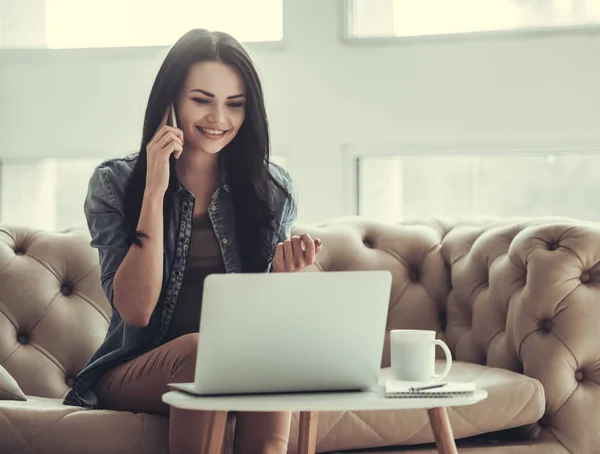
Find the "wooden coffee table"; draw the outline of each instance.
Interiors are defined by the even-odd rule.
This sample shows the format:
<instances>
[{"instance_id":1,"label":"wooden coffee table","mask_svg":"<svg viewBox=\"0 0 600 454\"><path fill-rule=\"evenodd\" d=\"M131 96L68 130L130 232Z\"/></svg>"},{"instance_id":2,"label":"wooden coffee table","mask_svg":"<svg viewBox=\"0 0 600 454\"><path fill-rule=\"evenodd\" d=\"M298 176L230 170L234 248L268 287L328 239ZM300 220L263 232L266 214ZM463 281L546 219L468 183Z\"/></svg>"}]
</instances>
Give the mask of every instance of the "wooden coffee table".
<instances>
[{"instance_id":1,"label":"wooden coffee table","mask_svg":"<svg viewBox=\"0 0 600 454\"><path fill-rule=\"evenodd\" d=\"M189 410L216 411L210 443L209 454L220 454L222 447L228 412L300 412L298 454L314 454L316 447L317 414L321 411L395 410L420 408L427 409L431 426L439 454L457 454L457 449L445 407L464 406L474 404L487 398L487 391L477 389L473 395L461 397L431 398L385 398L383 385L381 384L369 391L357 392L282 394L200 397L180 391L172 391L163 395L162 400L173 407Z\"/></svg>"}]
</instances>

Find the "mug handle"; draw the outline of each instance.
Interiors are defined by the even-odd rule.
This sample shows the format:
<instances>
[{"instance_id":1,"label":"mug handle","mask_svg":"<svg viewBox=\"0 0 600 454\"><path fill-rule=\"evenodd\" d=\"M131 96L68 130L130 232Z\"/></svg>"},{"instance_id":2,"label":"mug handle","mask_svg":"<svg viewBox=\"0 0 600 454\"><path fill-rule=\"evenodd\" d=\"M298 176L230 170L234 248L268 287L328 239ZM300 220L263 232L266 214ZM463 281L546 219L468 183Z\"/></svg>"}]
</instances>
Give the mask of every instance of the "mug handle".
<instances>
[{"instance_id":1,"label":"mug handle","mask_svg":"<svg viewBox=\"0 0 600 454\"><path fill-rule=\"evenodd\" d=\"M442 340L437 339L432 342L436 345L440 346L443 350L445 354L446 359L446 363L444 371L440 374L433 374L432 379L436 380L440 380L446 377L450 371L452 364L452 356L450 351L448 347Z\"/></svg>"}]
</instances>

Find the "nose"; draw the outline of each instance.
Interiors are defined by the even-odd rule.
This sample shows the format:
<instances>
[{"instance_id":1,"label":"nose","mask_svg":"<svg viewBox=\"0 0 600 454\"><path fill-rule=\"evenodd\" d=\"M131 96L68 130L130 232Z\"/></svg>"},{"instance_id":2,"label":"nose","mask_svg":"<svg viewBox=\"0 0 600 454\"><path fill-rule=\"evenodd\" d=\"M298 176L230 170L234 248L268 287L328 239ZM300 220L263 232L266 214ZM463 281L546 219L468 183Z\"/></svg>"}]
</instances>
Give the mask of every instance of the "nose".
<instances>
[{"instance_id":1,"label":"nose","mask_svg":"<svg viewBox=\"0 0 600 454\"><path fill-rule=\"evenodd\" d=\"M221 125L224 121L224 110L222 106L217 105L212 107L207 119L211 123L217 125Z\"/></svg>"}]
</instances>

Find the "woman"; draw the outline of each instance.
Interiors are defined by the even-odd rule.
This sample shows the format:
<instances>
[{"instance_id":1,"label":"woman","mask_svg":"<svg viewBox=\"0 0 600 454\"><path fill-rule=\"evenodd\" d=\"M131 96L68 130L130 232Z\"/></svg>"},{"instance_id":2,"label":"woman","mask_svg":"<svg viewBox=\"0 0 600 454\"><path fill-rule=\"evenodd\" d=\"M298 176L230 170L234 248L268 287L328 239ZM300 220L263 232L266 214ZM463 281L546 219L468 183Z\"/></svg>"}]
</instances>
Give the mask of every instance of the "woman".
<instances>
[{"instance_id":1,"label":"woman","mask_svg":"<svg viewBox=\"0 0 600 454\"><path fill-rule=\"evenodd\" d=\"M114 309L106 340L78 376L65 403L95 408L170 414L170 453L203 453L213 413L170 409L160 400L169 382L191 382L194 376L203 280L210 273L298 271L313 263L321 242L306 235L288 238L297 213L291 178L282 168L270 163L268 127L260 79L247 53L235 39L223 33L194 30L185 35L172 47L159 71L148 99L140 153L102 163L91 176L85 210L93 246L99 250L102 286ZM291 416L287 413L237 414L234 453L286 453ZM178 128L171 125L171 104Z\"/></svg>"}]
</instances>

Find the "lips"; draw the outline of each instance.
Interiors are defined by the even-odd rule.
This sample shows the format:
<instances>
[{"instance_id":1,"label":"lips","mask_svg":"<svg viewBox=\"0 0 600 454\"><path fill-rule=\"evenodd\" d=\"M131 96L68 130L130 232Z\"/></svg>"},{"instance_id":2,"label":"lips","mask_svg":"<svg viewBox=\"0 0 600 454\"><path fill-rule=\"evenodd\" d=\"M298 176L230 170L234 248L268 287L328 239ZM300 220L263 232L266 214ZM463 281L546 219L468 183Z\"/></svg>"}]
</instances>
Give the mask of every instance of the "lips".
<instances>
[{"instance_id":1,"label":"lips","mask_svg":"<svg viewBox=\"0 0 600 454\"><path fill-rule=\"evenodd\" d=\"M224 137L228 132L228 130L224 130L209 128L202 127L200 126L196 126L196 129L205 137L211 140L218 140Z\"/></svg>"},{"instance_id":2,"label":"lips","mask_svg":"<svg viewBox=\"0 0 600 454\"><path fill-rule=\"evenodd\" d=\"M202 132L208 133L214 135L221 135L225 133L227 131L223 130L210 128L200 127L202 126L197 126L198 129Z\"/></svg>"}]
</instances>

